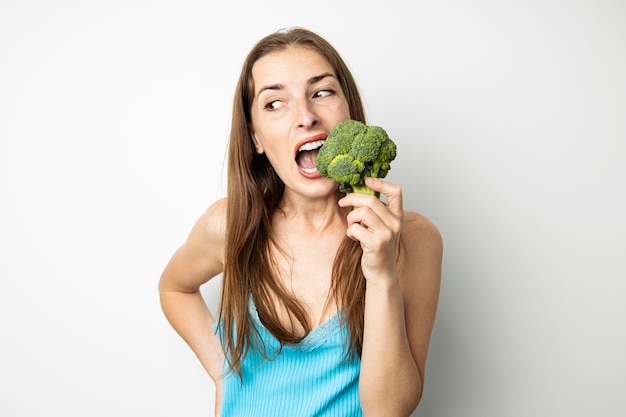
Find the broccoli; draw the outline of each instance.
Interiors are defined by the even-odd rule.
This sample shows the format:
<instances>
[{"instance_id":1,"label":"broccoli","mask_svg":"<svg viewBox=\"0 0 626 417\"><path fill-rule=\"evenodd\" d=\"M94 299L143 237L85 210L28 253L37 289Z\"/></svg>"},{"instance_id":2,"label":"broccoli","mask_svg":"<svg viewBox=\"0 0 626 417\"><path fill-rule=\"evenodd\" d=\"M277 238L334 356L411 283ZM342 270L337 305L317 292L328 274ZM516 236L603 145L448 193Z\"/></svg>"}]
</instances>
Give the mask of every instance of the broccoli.
<instances>
[{"instance_id":1,"label":"broccoli","mask_svg":"<svg viewBox=\"0 0 626 417\"><path fill-rule=\"evenodd\" d=\"M321 175L339 182L341 191L346 193L355 192L370 194L379 197L379 193L372 190L364 184L365 177L384 178L390 169L390 163L396 158L396 145L389 137L385 130L377 126L369 126L359 121L347 119L341 122L333 128L322 146L316 159L316 168Z\"/></svg>"}]
</instances>

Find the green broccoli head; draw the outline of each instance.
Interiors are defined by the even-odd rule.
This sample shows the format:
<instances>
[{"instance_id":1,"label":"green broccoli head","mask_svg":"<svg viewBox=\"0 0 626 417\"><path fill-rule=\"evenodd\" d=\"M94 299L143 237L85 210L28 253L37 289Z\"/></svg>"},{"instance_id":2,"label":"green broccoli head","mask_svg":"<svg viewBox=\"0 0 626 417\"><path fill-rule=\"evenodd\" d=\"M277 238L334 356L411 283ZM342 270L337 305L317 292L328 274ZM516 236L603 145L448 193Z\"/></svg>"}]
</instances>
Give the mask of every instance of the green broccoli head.
<instances>
[{"instance_id":1,"label":"green broccoli head","mask_svg":"<svg viewBox=\"0 0 626 417\"><path fill-rule=\"evenodd\" d=\"M386 137L388 138L385 132L380 128L374 126L370 126L362 133L354 138L350 152L353 157L365 163L367 162L371 162L377 159L380 151L381 146Z\"/></svg>"},{"instance_id":2,"label":"green broccoli head","mask_svg":"<svg viewBox=\"0 0 626 417\"><path fill-rule=\"evenodd\" d=\"M353 142L355 138L363 134L367 127L362 123L351 120L345 120L336 125L326 140L325 144L319 151L316 161L316 168L322 175L328 177L328 168L335 156L340 155L349 154Z\"/></svg>"},{"instance_id":3,"label":"green broccoli head","mask_svg":"<svg viewBox=\"0 0 626 417\"><path fill-rule=\"evenodd\" d=\"M344 120L335 126L320 149L316 161L316 166L321 175L331 178L340 183L340 189L344 192L360 192L377 195L374 191L365 186L364 180L367 176L379 178L384 178L389 171L391 162L396 156L396 145L389 137L385 130L377 126L369 126L355 120Z\"/></svg>"},{"instance_id":4,"label":"green broccoli head","mask_svg":"<svg viewBox=\"0 0 626 417\"><path fill-rule=\"evenodd\" d=\"M396 156L397 150L396 144L392 140L387 140L382 143L380 150L379 156L376 162L378 165L377 177L382 178L386 177L387 174L390 169L390 162L394 160Z\"/></svg>"},{"instance_id":5,"label":"green broccoli head","mask_svg":"<svg viewBox=\"0 0 626 417\"><path fill-rule=\"evenodd\" d=\"M328 166L328 173L330 177L343 184L356 185L361 181L361 175L364 169L364 164L360 161L347 154L341 154L334 157L330 164Z\"/></svg>"}]
</instances>

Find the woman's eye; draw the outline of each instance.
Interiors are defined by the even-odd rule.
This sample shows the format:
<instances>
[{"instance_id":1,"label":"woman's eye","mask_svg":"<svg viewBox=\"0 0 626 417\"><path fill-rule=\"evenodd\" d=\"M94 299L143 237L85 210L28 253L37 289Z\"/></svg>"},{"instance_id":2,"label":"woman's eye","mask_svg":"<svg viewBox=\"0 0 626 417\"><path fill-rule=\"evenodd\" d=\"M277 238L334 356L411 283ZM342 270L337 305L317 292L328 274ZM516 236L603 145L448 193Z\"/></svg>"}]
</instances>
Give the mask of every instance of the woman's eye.
<instances>
[{"instance_id":1,"label":"woman's eye","mask_svg":"<svg viewBox=\"0 0 626 417\"><path fill-rule=\"evenodd\" d=\"M278 100L274 100L269 102L265 105L265 108L268 110L275 110L283 106L284 104L282 101Z\"/></svg>"},{"instance_id":2,"label":"woman's eye","mask_svg":"<svg viewBox=\"0 0 626 417\"><path fill-rule=\"evenodd\" d=\"M333 92L335 91L328 89L326 90L322 90L318 91L315 93L315 97L327 97L335 93Z\"/></svg>"}]
</instances>

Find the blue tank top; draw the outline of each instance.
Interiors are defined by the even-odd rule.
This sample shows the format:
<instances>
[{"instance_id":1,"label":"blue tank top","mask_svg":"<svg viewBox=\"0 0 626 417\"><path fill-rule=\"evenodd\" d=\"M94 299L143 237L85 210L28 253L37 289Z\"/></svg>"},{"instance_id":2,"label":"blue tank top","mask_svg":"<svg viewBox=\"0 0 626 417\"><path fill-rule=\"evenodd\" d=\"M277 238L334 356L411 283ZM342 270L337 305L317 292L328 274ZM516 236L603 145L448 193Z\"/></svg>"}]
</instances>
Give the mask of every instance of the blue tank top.
<instances>
[{"instance_id":1,"label":"blue tank top","mask_svg":"<svg viewBox=\"0 0 626 417\"><path fill-rule=\"evenodd\" d=\"M222 383L222 396L221 417L362 417L358 390L360 360L358 356L346 358L344 341L347 337L347 329L340 321L340 312L312 331L299 344L280 347L278 340L263 326L253 303L251 301L251 316L266 350L267 358L257 349L250 349L242 365L243 384L235 372L227 372Z\"/></svg>"}]
</instances>

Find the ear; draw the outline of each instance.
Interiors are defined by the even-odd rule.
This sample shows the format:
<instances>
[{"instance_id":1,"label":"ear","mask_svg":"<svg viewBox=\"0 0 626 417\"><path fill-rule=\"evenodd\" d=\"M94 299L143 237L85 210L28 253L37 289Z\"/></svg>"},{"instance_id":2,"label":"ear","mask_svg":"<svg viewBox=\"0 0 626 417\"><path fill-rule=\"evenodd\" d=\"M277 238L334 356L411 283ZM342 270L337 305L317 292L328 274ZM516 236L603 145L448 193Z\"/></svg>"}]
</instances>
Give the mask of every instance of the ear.
<instances>
[{"instance_id":1,"label":"ear","mask_svg":"<svg viewBox=\"0 0 626 417\"><path fill-rule=\"evenodd\" d=\"M264 153L264 149L262 145L258 139L256 135L253 131L249 132L251 133L252 140L254 144L256 151L258 154L262 154Z\"/></svg>"}]
</instances>

